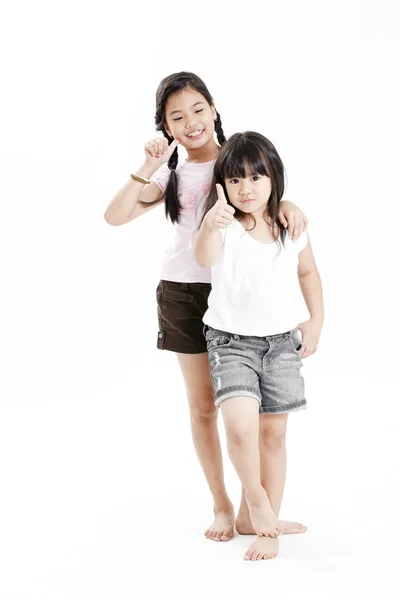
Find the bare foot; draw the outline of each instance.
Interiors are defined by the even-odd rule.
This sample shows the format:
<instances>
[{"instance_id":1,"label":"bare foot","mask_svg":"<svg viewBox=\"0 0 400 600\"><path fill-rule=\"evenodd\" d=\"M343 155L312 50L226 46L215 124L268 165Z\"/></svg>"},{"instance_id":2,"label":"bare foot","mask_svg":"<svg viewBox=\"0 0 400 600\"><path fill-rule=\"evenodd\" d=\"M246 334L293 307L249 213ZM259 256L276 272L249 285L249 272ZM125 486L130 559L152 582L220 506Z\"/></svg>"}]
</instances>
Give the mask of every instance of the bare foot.
<instances>
[{"instance_id":1,"label":"bare foot","mask_svg":"<svg viewBox=\"0 0 400 600\"><path fill-rule=\"evenodd\" d=\"M297 522L287 521L278 520L277 529L283 534L296 534L305 533L307 530L307 526ZM248 514L243 516L239 513L235 524L237 532L242 535L255 535L254 527L253 528Z\"/></svg>"},{"instance_id":2,"label":"bare foot","mask_svg":"<svg viewBox=\"0 0 400 600\"><path fill-rule=\"evenodd\" d=\"M244 556L244 560L249 560L253 561L260 560L265 560L274 558L278 555L279 549L279 545L278 538L264 537L257 537L256 541L251 545Z\"/></svg>"},{"instance_id":3,"label":"bare foot","mask_svg":"<svg viewBox=\"0 0 400 600\"><path fill-rule=\"evenodd\" d=\"M224 542L228 541L233 537L234 533L234 523L235 519L234 515L233 506L231 511L216 511L214 521L210 527L203 534L209 539L213 541L220 542Z\"/></svg>"},{"instance_id":4,"label":"bare foot","mask_svg":"<svg viewBox=\"0 0 400 600\"><path fill-rule=\"evenodd\" d=\"M250 520L254 530L257 535L274 537L279 534L279 530L277 528L277 519L270 505L266 492L263 490L258 499L250 501L248 498L246 503L248 504Z\"/></svg>"},{"instance_id":5,"label":"bare foot","mask_svg":"<svg viewBox=\"0 0 400 600\"><path fill-rule=\"evenodd\" d=\"M297 522L287 521L278 520L278 530L283 534L294 534L305 533L307 530L307 526Z\"/></svg>"}]
</instances>

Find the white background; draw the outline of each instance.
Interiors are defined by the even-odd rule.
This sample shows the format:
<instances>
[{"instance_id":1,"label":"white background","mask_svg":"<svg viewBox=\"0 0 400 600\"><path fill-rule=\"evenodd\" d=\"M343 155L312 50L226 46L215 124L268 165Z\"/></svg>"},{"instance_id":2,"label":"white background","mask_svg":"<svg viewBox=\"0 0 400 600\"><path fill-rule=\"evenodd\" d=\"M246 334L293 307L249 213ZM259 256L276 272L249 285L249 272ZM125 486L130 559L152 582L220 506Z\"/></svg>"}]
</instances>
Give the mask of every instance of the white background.
<instances>
[{"instance_id":1,"label":"white background","mask_svg":"<svg viewBox=\"0 0 400 600\"><path fill-rule=\"evenodd\" d=\"M398 231L399 93L397 87L400 43L395 1L345 1L149 2L38 2L4 3L1 16L1 173L0 488L1 600L89 600L173 597L178 599L258 597L312 599L396 598L398 593L399 420ZM273 140L284 160L289 180L288 197L305 210L325 292L326 322L318 354L308 359L304 367L309 410L290 417L288 440L289 468L282 516L308 523L307 535L281 538L280 558L269 562L245 563L241 557L252 539L238 536L228 544L209 543L201 534L212 519L211 500L191 443L184 387L174 354L155 350L157 329L155 295L162 259L172 232L160 208L124 227L111 228L102 216L113 195L142 160L144 143L154 135L155 90L162 77L180 70L192 70L204 79L216 101L226 135L245 129L259 130ZM241 488L227 459L226 482L237 507Z\"/></svg>"}]
</instances>

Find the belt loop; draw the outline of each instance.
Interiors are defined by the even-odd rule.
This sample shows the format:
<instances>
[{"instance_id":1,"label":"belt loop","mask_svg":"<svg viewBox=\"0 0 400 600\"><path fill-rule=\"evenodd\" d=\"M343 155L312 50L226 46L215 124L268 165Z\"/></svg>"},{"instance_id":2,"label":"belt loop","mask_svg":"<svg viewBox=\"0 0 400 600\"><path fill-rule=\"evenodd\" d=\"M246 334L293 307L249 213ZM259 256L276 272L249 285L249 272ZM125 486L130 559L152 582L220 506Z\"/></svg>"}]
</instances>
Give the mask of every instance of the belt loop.
<instances>
[{"instance_id":1,"label":"belt loop","mask_svg":"<svg viewBox=\"0 0 400 600\"><path fill-rule=\"evenodd\" d=\"M235 340L240 340L240 336L236 334L234 334L233 337Z\"/></svg>"},{"instance_id":2,"label":"belt loop","mask_svg":"<svg viewBox=\"0 0 400 600\"><path fill-rule=\"evenodd\" d=\"M188 284L186 283L181 283L180 288L181 286L181 289L186 291L188 288Z\"/></svg>"}]
</instances>

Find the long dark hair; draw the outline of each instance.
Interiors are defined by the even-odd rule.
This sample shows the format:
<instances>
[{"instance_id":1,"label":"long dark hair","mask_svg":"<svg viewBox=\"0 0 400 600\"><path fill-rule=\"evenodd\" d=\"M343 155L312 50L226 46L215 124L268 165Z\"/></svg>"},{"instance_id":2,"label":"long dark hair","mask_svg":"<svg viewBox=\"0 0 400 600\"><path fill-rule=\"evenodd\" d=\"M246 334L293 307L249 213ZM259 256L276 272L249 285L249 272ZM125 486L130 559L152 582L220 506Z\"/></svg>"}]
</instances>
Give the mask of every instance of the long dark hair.
<instances>
[{"instance_id":1,"label":"long dark hair","mask_svg":"<svg viewBox=\"0 0 400 600\"><path fill-rule=\"evenodd\" d=\"M189 72L179 72L168 76L161 81L156 92L156 107L155 122L157 131L161 131L168 140L169 146L174 138L168 135L165 126L165 107L169 96L181 91L186 88L193 90L201 94L206 100L211 107L213 104L213 99L208 89L203 81L196 74ZM176 168L178 164L178 148L172 154L168 162L170 173L166 188L162 196L152 203L140 203L149 206L158 203L165 197L165 208L166 216L174 223L179 221L181 207L178 198L178 181L176 173ZM220 114L216 111L217 117L214 123L218 141L221 146L225 143L226 139L222 127Z\"/></svg>"},{"instance_id":2,"label":"long dark hair","mask_svg":"<svg viewBox=\"0 0 400 600\"><path fill-rule=\"evenodd\" d=\"M243 133L237 133L231 136L220 151L214 166L212 186L204 206L202 221L206 214L215 204L218 198L216 187L217 182L222 185L228 204L232 205L229 199L225 185L225 178L245 178L248 172L269 177L271 181L271 194L263 216L273 222L273 236L275 240L280 239L283 244L286 230L278 219L279 205L284 192L285 178L284 165L274 145L264 136L256 132L248 131ZM235 218L240 221L252 217L255 226L255 220L253 216L235 208Z\"/></svg>"}]
</instances>

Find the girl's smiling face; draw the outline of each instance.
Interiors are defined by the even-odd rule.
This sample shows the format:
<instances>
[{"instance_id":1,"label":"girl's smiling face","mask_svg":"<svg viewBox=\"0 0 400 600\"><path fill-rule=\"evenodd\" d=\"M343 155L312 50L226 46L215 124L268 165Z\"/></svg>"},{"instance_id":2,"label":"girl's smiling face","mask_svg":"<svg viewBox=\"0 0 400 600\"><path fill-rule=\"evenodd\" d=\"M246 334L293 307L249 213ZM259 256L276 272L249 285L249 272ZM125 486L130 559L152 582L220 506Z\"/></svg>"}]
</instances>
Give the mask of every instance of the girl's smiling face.
<instances>
[{"instance_id":1,"label":"girl's smiling face","mask_svg":"<svg viewBox=\"0 0 400 600\"><path fill-rule=\"evenodd\" d=\"M224 183L231 204L236 208L245 213L259 214L263 214L268 204L272 189L271 185L271 181L269 177L265 175L260 175L252 172L246 166L246 177L225 178Z\"/></svg>"},{"instance_id":2,"label":"girl's smiling face","mask_svg":"<svg viewBox=\"0 0 400 600\"><path fill-rule=\"evenodd\" d=\"M199 92L193 91L190 87L168 97L165 107L165 128L168 134L179 141L188 150L194 150L200 148L214 139L214 122L217 116L214 106L210 106L204 97Z\"/></svg>"}]
</instances>

